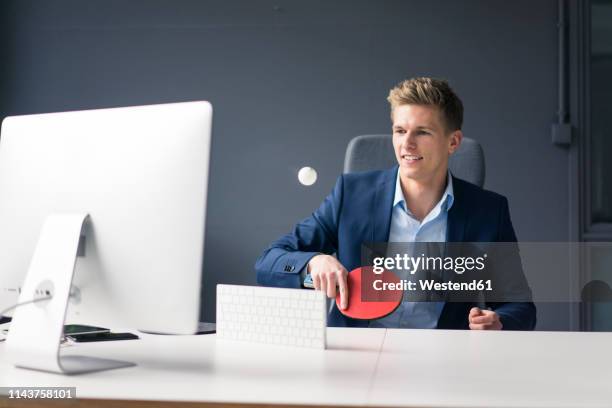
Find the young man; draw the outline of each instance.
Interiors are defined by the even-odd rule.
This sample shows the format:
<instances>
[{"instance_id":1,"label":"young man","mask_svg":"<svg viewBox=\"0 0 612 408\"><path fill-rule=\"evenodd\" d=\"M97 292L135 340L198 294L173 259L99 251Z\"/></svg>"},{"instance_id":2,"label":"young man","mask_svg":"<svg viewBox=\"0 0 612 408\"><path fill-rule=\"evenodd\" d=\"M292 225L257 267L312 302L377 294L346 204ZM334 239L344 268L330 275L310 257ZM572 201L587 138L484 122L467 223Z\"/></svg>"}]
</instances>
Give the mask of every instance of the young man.
<instances>
[{"instance_id":1,"label":"young man","mask_svg":"<svg viewBox=\"0 0 612 408\"><path fill-rule=\"evenodd\" d=\"M401 83L390 91L388 99L391 106L393 146L398 165L388 170L341 175L332 192L312 215L296 225L293 232L282 237L271 245L256 262L257 281L261 285L299 288L306 273L311 275L315 287L334 299L339 289L342 309L348 306L347 273L360 265L362 243L370 242L517 242L511 222L506 198L454 177L448 171L449 156L457 150L462 140L463 104L445 80L427 78L414 78ZM505 329L530 330L535 327L535 308L532 302L503 302L491 303L492 310L476 307L476 302L402 302L401 306L389 316L375 321L364 321L347 318L334 307L329 317L329 324L338 326L393 327L493 330Z\"/></svg>"}]
</instances>

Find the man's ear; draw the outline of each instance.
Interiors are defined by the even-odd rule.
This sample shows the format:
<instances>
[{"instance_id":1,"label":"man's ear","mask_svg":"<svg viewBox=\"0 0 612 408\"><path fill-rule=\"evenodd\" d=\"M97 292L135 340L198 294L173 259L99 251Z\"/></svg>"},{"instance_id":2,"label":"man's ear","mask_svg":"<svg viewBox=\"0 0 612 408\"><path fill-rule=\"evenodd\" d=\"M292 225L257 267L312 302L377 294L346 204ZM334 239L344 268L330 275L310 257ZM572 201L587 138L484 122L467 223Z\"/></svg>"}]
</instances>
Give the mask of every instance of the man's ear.
<instances>
[{"instance_id":1,"label":"man's ear","mask_svg":"<svg viewBox=\"0 0 612 408\"><path fill-rule=\"evenodd\" d=\"M449 137L449 154L453 154L459 147L462 141L463 137L462 131L461 130L457 130L453 132L452 132Z\"/></svg>"}]
</instances>

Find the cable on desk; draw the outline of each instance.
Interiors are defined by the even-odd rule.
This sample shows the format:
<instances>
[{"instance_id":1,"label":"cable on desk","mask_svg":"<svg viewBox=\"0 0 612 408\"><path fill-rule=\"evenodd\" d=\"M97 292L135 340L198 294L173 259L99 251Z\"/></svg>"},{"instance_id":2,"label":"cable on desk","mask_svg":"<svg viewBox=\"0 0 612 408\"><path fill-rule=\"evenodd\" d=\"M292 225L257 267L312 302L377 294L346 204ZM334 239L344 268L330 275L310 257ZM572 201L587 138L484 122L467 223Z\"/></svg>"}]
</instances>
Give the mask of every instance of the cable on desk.
<instances>
[{"instance_id":1,"label":"cable on desk","mask_svg":"<svg viewBox=\"0 0 612 408\"><path fill-rule=\"evenodd\" d=\"M18 303L13 305L8 308L5 309L0 312L0 317L4 315L7 312L17 308L24 305L34 303L41 301L52 299L53 295L49 295L47 296L46 296L30 300Z\"/></svg>"}]
</instances>

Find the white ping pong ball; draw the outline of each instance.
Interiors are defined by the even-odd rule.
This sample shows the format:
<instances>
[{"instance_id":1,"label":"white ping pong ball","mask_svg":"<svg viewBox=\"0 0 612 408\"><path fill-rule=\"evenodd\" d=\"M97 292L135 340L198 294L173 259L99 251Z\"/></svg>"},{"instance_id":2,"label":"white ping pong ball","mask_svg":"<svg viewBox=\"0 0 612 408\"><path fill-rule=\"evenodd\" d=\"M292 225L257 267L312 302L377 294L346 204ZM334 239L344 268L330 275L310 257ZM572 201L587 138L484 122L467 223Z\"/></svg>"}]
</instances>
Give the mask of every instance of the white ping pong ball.
<instances>
[{"instance_id":1,"label":"white ping pong ball","mask_svg":"<svg viewBox=\"0 0 612 408\"><path fill-rule=\"evenodd\" d=\"M301 184L305 186L310 186L312 185L316 182L317 178L317 173L315 169L311 167L304 167L299 170L298 175L298 179Z\"/></svg>"}]
</instances>

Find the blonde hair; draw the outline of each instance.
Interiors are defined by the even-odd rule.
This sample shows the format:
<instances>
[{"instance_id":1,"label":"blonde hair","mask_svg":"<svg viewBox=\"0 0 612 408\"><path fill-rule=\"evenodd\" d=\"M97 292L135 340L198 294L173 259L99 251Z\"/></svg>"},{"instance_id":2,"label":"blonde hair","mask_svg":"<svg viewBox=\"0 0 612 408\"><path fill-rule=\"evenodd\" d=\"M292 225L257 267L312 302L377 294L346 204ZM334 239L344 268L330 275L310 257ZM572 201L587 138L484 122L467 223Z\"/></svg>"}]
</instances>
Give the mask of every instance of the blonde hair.
<instances>
[{"instance_id":1,"label":"blonde hair","mask_svg":"<svg viewBox=\"0 0 612 408\"><path fill-rule=\"evenodd\" d=\"M447 131L461 130L463 119L463 103L450 87L446 80L426 77L418 77L403 81L390 90L389 95L387 99L391 106L391 116L396 107L409 104L418 105L429 105L437 107L441 113Z\"/></svg>"}]
</instances>

